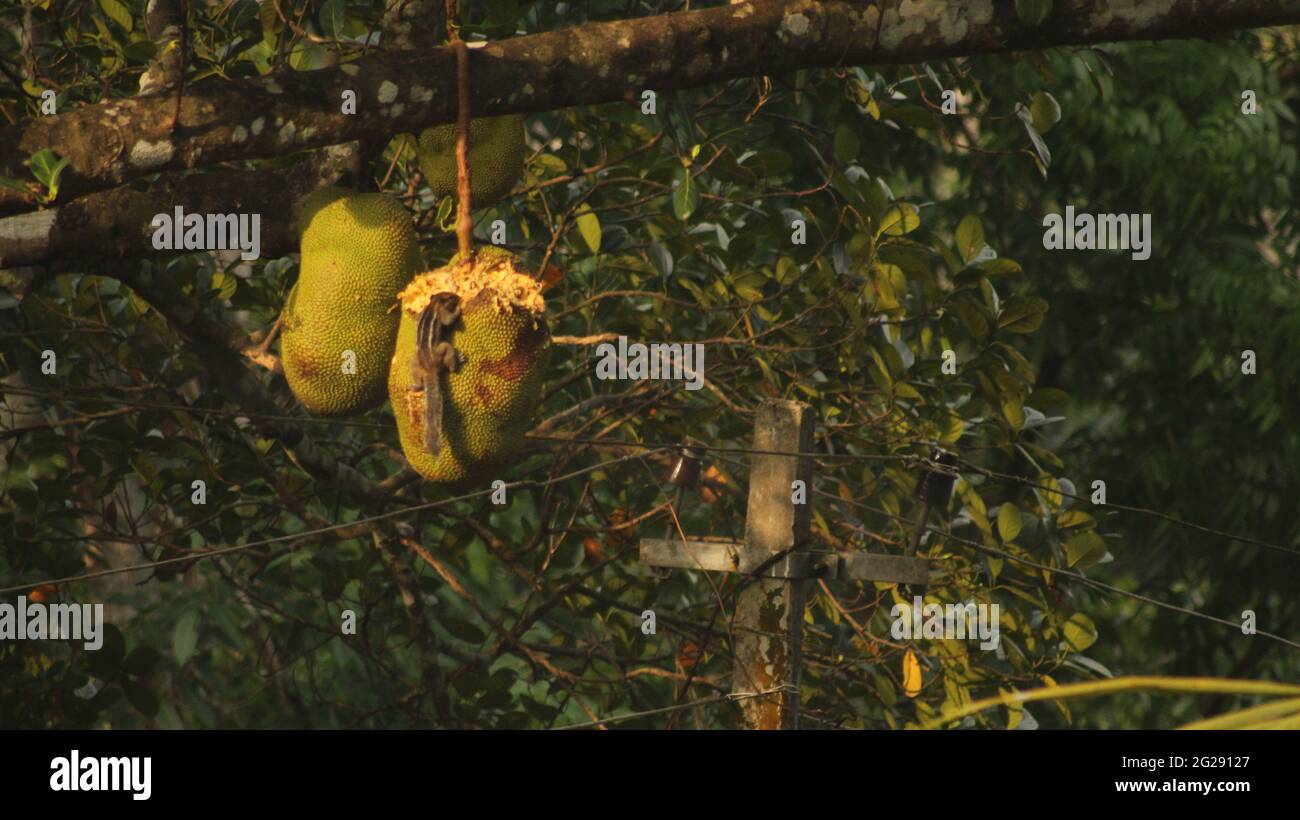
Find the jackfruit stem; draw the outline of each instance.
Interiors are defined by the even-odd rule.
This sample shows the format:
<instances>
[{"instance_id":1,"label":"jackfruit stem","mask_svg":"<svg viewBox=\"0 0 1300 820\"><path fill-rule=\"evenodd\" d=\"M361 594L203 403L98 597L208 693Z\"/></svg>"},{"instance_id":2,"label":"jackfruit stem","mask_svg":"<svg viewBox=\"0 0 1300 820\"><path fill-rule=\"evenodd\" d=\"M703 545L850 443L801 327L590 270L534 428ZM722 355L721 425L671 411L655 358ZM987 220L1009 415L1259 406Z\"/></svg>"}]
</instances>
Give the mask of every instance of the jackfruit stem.
<instances>
[{"instance_id":1,"label":"jackfruit stem","mask_svg":"<svg viewBox=\"0 0 1300 820\"><path fill-rule=\"evenodd\" d=\"M459 206L456 230L459 252L466 259L472 255L472 199L468 153L470 114L468 47L453 28L453 44L456 50L457 63L458 105L456 156ZM455 5L449 0L448 9ZM453 18L449 16L449 26Z\"/></svg>"}]
</instances>

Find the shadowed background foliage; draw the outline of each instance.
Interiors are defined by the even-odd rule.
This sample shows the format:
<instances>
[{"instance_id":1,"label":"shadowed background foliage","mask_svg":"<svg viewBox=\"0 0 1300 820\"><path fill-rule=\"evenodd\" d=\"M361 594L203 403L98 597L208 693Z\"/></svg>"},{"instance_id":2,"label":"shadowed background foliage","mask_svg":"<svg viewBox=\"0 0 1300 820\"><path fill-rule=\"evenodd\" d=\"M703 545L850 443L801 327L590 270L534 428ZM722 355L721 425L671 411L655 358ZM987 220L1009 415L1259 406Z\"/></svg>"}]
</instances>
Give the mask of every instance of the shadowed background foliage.
<instances>
[{"instance_id":1,"label":"shadowed background foliage","mask_svg":"<svg viewBox=\"0 0 1300 820\"><path fill-rule=\"evenodd\" d=\"M513 483L500 506L484 485L467 498L411 479L388 406L350 420L313 420L296 407L262 342L299 273L296 255L241 264L234 254L196 254L116 263L71 259L35 276L6 272L1 293L0 585L30 588L52 578L163 561L171 563L38 590L38 598L109 604L105 649L89 654L67 643L0 643L0 726L227 727L549 727L681 705L622 726L739 726L734 704L687 705L730 690L732 612L738 580L681 571L661 580L636 561L636 536L672 533L669 447L689 436L711 447L745 449L756 403L771 395L810 402L818 418L814 531L818 548L898 552L909 534L916 457L939 442L1004 479L967 470L922 551L938 560L931 601L1000 604L1002 649L983 653L970 641L894 640L889 608L909 596L886 585L833 583L810 591L804 695L808 725L878 728L914 725L1000 691L1137 673L1294 679L1296 648L1039 569L1042 564L1233 622L1254 609L1260 629L1296 640L1298 406L1300 312L1295 211L1297 32L1273 29L1216 38L958 59L890 69L808 70L658 95L653 113L627 103L529 115L526 172L510 197L475 214L479 243L503 219L509 244L543 278L553 334L706 343L706 390L686 392L680 383L597 381L589 344L556 347L533 440L501 479ZM22 43L23 11L2 12L0 110L11 120L36 115L41 88L58 87L64 108L131 93L156 50L142 23L143 4L103 0L72 10L51 2L28 11L42 36ZM328 2L195 4L189 82L233 82L282 64L299 71L351 58L381 21L380 3ZM979 726L1168 727L1253 702L1236 697L1128 694L1080 704L992 709L966 721ZM411 209L429 267L454 253L452 204L423 184L410 140L396 139L365 165L365 176ZM1083 212L1152 214L1153 255L1140 263L1121 252L1044 251L1042 216L1070 205ZM467 18L467 37L493 37L670 10L658 3L530 4L484 0ZM680 527L690 534L743 535L746 455L709 450L700 487L682 498ZM1089 502L1098 479L1108 499L1275 544L1274 550ZM304 159L288 156L241 166L269 173ZM241 545L238 552L190 562L196 551ZM642 634L640 612L656 610L658 633ZM1259 114L1242 114L1244 90L1256 92ZM1245 349L1258 356L1256 375L1240 371ZM943 350L956 352L957 375L942 372ZM41 372L44 350L56 352L57 373ZM356 614L356 635L340 634L346 611ZM943 113L944 89L954 90L957 114Z\"/></svg>"}]
</instances>

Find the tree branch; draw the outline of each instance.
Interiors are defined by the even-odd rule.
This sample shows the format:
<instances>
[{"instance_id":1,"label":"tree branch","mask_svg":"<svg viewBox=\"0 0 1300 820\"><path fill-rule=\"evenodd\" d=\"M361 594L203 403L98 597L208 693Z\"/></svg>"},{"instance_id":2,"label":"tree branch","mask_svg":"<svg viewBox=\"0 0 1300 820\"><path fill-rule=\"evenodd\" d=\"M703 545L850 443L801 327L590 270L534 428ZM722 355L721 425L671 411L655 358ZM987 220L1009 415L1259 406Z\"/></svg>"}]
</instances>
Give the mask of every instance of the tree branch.
<instances>
[{"instance_id":1,"label":"tree branch","mask_svg":"<svg viewBox=\"0 0 1300 820\"><path fill-rule=\"evenodd\" d=\"M299 197L338 180L351 167L356 143L327 148L311 158L283 171L242 169L188 174L177 172L162 175L147 193L124 187L92 194L56 208L0 219L0 269L44 264L68 255L114 259L153 257L190 252L185 250L159 251L152 246L151 219L158 213L172 214L177 206L187 213L256 213L271 217L261 222L260 254L265 258L283 255L298 249L298 236L293 220L285 217L293 213Z\"/></svg>"},{"instance_id":2,"label":"tree branch","mask_svg":"<svg viewBox=\"0 0 1300 820\"><path fill-rule=\"evenodd\" d=\"M477 112L483 116L558 109L575 105L638 99L643 90L665 91L803 68L861 64L904 64L955 56L1129 40L1208 36L1236 29L1300 23L1300 4L1290 0L1165 0L1138 4L1130 0L1081 0L1057 4L1047 21L1032 29L1019 23L1012 4L983 1L890 4L881 20L879 5L845 0L756 0L708 9L609 22L497 41L475 50L472 87ZM448 47L397 53L378 53L349 64L308 72L284 72L247 82L206 81L186 90L180 131L170 133L173 100L156 96L104 102L58 116L34 119L0 129L0 176L26 178L23 159L46 147L71 160L61 179L59 202L118 186L143 175L228 161L275 157L294 151L402 132L454 121L456 105L454 53ZM36 206L19 192L0 188L0 214L32 210ZM341 94L355 90L360 107L355 117L341 113Z\"/></svg>"},{"instance_id":3,"label":"tree branch","mask_svg":"<svg viewBox=\"0 0 1300 820\"><path fill-rule=\"evenodd\" d=\"M162 314L187 341L209 375L232 404L252 414L283 415L289 402L286 396L279 402L245 365L236 340L231 338L226 327L205 315L182 293L169 276L156 274L149 265L111 262L102 264L100 272L118 279L128 285ZM378 485L356 469L339 461L320 447L298 427L277 423L275 431L293 462L314 478L347 492L367 506L381 507L390 501L390 491Z\"/></svg>"}]
</instances>

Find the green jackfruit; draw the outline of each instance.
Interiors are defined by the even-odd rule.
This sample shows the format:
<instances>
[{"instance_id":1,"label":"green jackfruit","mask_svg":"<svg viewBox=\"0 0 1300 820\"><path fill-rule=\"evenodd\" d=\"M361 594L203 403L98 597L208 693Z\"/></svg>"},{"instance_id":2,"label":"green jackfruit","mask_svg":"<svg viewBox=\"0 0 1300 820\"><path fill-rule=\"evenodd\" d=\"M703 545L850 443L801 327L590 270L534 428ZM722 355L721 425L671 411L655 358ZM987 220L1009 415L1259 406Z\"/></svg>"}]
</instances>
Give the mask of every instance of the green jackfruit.
<instances>
[{"instance_id":1,"label":"green jackfruit","mask_svg":"<svg viewBox=\"0 0 1300 820\"><path fill-rule=\"evenodd\" d=\"M304 198L299 208L301 263L299 277L289 295L283 314L281 345L282 363L289 386L302 405L316 415L335 416L356 413L378 406L384 401L386 373L399 324L397 294L420 269L419 247L409 214L397 200L381 193L361 193L328 186Z\"/></svg>"},{"instance_id":2,"label":"green jackfruit","mask_svg":"<svg viewBox=\"0 0 1300 820\"><path fill-rule=\"evenodd\" d=\"M523 114L471 119L469 131L469 161L472 199L475 208L489 206L508 194L521 176L525 151ZM423 130L418 141L418 155L421 169L435 196L455 195L457 188L457 173L455 153L456 124L446 124Z\"/></svg>"},{"instance_id":3,"label":"green jackfruit","mask_svg":"<svg viewBox=\"0 0 1300 820\"><path fill-rule=\"evenodd\" d=\"M444 267L420 275L399 295L403 306L397 341L387 385L401 444L411 467L431 481L464 485L481 480L505 464L522 443L538 401L551 346L540 283L515 267L515 256L492 247L480 249L469 264L458 255ZM425 392L413 370L419 317L434 298L452 294L459 298L460 317L441 336L454 347L460 363L453 373L443 369L439 376L442 413L440 448L434 454L425 446Z\"/></svg>"}]
</instances>

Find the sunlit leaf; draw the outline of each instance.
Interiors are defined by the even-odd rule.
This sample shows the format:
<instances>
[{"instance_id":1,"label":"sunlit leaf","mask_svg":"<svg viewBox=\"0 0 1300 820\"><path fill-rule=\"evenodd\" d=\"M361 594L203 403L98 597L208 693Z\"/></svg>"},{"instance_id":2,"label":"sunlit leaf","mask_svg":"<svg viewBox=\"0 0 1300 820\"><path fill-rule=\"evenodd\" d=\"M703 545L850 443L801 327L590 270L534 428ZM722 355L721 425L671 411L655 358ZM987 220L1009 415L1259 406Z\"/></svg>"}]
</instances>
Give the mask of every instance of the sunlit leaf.
<instances>
[{"instance_id":1,"label":"sunlit leaf","mask_svg":"<svg viewBox=\"0 0 1300 820\"><path fill-rule=\"evenodd\" d=\"M1095 532L1086 531L1070 538L1066 543L1066 553L1069 566L1073 568L1083 569L1096 563L1105 555L1106 549L1105 542Z\"/></svg>"},{"instance_id":2,"label":"sunlit leaf","mask_svg":"<svg viewBox=\"0 0 1300 820\"><path fill-rule=\"evenodd\" d=\"M978 217L972 214L964 217L958 225L955 236L958 250L963 261L969 264L974 261L985 245L983 225Z\"/></svg>"},{"instance_id":3,"label":"sunlit leaf","mask_svg":"<svg viewBox=\"0 0 1300 820\"><path fill-rule=\"evenodd\" d=\"M674 215L681 221L687 221L698 207L699 201L699 195L695 181L688 171L683 170L679 174L679 181L672 198Z\"/></svg>"},{"instance_id":4,"label":"sunlit leaf","mask_svg":"<svg viewBox=\"0 0 1300 820\"><path fill-rule=\"evenodd\" d=\"M913 650L908 649L903 657L902 666L902 672L904 693L910 698L914 698L920 693L923 683L921 666Z\"/></svg>"},{"instance_id":5,"label":"sunlit leaf","mask_svg":"<svg viewBox=\"0 0 1300 820\"><path fill-rule=\"evenodd\" d=\"M1019 508L1010 503L1005 503L1000 507L997 519L999 534L1004 542L1012 542L1021 531L1021 514Z\"/></svg>"},{"instance_id":6,"label":"sunlit leaf","mask_svg":"<svg viewBox=\"0 0 1300 820\"><path fill-rule=\"evenodd\" d=\"M920 225L919 210L914 206L907 203L896 203L888 208L880 219L876 235L903 236L916 229Z\"/></svg>"},{"instance_id":7,"label":"sunlit leaf","mask_svg":"<svg viewBox=\"0 0 1300 820\"><path fill-rule=\"evenodd\" d=\"M1030 106L1031 120L1035 130L1040 134L1047 134L1061 118L1061 107L1052 94L1041 91L1034 94Z\"/></svg>"},{"instance_id":8,"label":"sunlit leaf","mask_svg":"<svg viewBox=\"0 0 1300 820\"><path fill-rule=\"evenodd\" d=\"M585 203L576 211L576 224L586 246L593 253L600 252L602 234L601 225L597 215L591 211L590 207Z\"/></svg>"},{"instance_id":9,"label":"sunlit leaf","mask_svg":"<svg viewBox=\"0 0 1300 820\"><path fill-rule=\"evenodd\" d=\"M1075 613L1063 624L1062 629L1066 642L1074 652L1082 652L1092 645L1097 639L1097 633L1096 626L1090 618L1082 613Z\"/></svg>"},{"instance_id":10,"label":"sunlit leaf","mask_svg":"<svg viewBox=\"0 0 1300 820\"><path fill-rule=\"evenodd\" d=\"M124 30L129 33L133 30L133 21L130 9L120 0L98 0L99 5L104 14L112 20Z\"/></svg>"}]
</instances>

